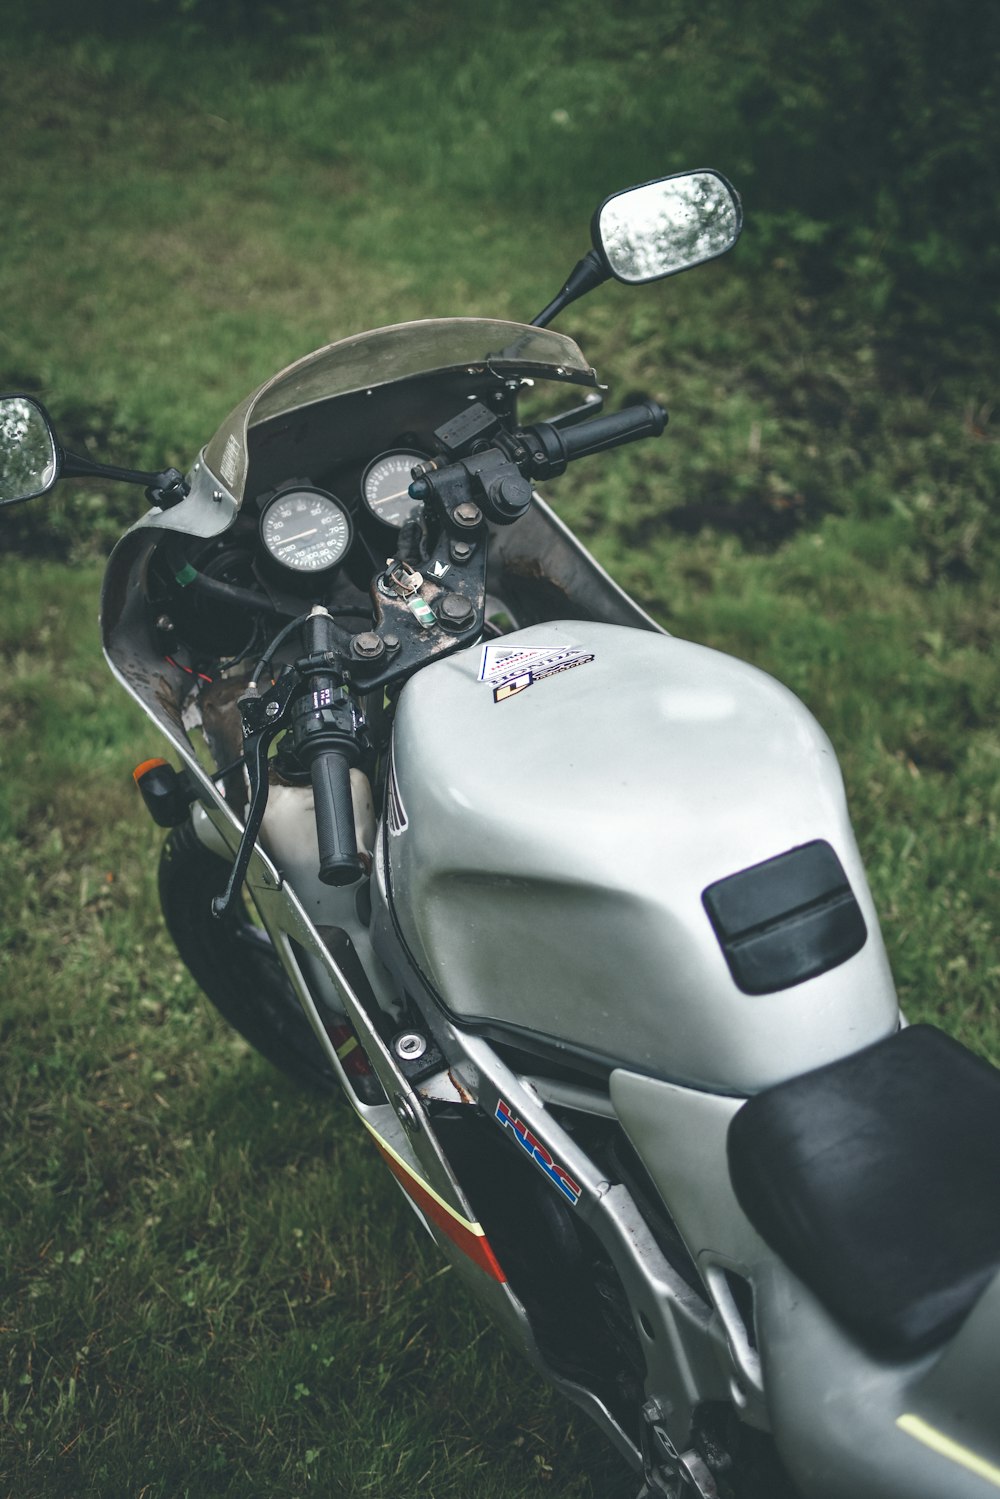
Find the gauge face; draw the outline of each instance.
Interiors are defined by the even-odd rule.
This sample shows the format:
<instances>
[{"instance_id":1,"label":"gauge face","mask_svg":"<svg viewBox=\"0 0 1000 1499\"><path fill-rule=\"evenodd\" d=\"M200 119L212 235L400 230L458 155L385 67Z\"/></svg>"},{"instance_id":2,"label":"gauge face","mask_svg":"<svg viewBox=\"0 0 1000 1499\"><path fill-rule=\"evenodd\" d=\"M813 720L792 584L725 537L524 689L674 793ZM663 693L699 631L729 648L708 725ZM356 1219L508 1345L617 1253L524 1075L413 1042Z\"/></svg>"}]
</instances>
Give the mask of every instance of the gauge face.
<instances>
[{"instance_id":1,"label":"gauge face","mask_svg":"<svg viewBox=\"0 0 1000 1499\"><path fill-rule=\"evenodd\" d=\"M365 472L362 483L363 498L368 509L375 518L385 525L398 530L417 515L422 503L411 498L408 492L413 466L427 462L427 455L410 450L391 450L376 457Z\"/></svg>"},{"instance_id":2,"label":"gauge face","mask_svg":"<svg viewBox=\"0 0 1000 1499\"><path fill-rule=\"evenodd\" d=\"M276 562L297 573L312 574L333 568L342 561L351 543L352 529L349 514L339 500L324 491L310 488L294 488L279 494L268 504L261 517L260 532L264 547Z\"/></svg>"}]
</instances>

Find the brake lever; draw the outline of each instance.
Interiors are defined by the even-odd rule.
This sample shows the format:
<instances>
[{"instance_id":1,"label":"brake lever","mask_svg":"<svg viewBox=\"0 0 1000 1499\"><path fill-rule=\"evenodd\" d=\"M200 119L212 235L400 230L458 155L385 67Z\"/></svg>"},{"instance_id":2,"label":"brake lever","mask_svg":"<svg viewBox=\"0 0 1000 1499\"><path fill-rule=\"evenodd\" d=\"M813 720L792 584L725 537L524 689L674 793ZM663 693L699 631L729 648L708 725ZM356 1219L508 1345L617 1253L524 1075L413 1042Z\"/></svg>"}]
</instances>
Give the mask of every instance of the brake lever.
<instances>
[{"instance_id":1,"label":"brake lever","mask_svg":"<svg viewBox=\"0 0 1000 1499\"><path fill-rule=\"evenodd\" d=\"M301 674L293 667L288 667L268 691L262 695L252 683L238 700L244 741L244 756L250 792L249 805L241 839L225 891L212 900L212 915L222 919L241 890L268 801L267 761L270 744L284 726L291 699L302 682Z\"/></svg>"}]
</instances>

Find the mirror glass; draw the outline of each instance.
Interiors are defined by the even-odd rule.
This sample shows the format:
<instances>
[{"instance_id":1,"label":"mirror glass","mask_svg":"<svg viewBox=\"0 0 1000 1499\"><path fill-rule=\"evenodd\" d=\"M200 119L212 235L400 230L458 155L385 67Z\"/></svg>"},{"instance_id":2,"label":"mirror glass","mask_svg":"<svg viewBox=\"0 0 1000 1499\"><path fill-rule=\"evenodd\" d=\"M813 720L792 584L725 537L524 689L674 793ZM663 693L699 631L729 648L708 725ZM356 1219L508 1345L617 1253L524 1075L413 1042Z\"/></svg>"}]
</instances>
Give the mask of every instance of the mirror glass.
<instances>
[{"instance_id":1,"label":"mirror glass","mask_svg":"<svg viewBox=\"0 0 1000 1499\"><path fill-rule=\"evenodd\" d=\"M614 277L629 283L639 283L659 279L721 255L735 243L741 228L742 217L738 197L725 179L713 171L697 171L657 181L624 191L607 200L597 213L594 226L595 247L602 253Z\"/></svg>"},{"instance_id":2,"label":"mirror glass","mask_svg":"<svg viewBox=\"0 0 1000 1499\"><path fill-rule=\"evenodd\" d=\"M45 412L32 398L20 394L0 397L0 504L14 503L40 495L52 487L58 475L58 460L54 436Z\"/></svg>"}]
</instances>

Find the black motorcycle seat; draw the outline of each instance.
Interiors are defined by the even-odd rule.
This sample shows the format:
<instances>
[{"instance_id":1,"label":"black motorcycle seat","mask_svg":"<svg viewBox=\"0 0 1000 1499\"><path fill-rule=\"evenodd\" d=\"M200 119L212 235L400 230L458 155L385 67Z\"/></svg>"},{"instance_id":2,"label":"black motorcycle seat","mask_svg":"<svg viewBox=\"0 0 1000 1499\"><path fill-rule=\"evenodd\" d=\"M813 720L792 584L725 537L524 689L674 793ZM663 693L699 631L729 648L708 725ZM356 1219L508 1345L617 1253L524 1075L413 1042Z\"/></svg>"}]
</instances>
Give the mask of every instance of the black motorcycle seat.
<instances>
[{"instance_id":1,"label":"black motorcycle seat","mask_svg":"<svg viewBox=\"0 0 1000 1499\"><path fill-rule=\"evenodd\" d=\"M909 1359L939 1344L956 1330L1000 1267L1000 1072L934 1027L917 1024L849 1057L778 1085L751 1098L734 1117L727 1136L730 1174L739 1203L759 1233L832 1314L876 1356Z\"/></svg>"}]
</instances>

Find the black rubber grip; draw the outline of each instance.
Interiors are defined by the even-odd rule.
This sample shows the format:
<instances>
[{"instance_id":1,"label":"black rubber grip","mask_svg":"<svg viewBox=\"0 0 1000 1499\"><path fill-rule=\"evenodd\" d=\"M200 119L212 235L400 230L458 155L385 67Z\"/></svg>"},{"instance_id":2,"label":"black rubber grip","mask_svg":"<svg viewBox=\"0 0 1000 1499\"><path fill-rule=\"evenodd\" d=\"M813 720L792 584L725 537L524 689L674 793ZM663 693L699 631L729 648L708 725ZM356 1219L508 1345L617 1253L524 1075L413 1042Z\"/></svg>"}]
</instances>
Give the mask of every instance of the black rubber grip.
<instances>
[{"instance_id":1,"label":"black rubber grip","mask_svg":"<svg viewBox=\"0 0 1000 1499\"><path fill-rule=\"evenodd\" d=\"M562 430L561 434L567 459L571 460L649 436L661 435L666 423L668 413L655 402L644 402L618 411L602 415Z\"/></svg>"},{"instance_id":2,"label":"black rubber grip","mask_svg":"<svg viewBox=\"0 0 1000 1499\"><path fill-rule=\"evenodd\" d=\"M551 477L563 472L568 462L647 437L661 435L668 420L666 410L654 402L648 401L563 428L544 422L528 429L525 435L533 449L530 477L539 478Z\"/></svg>"},{"instance_id":3,"label":"black rubber grip","mask_svg":"<svg viewBox=\"0 0 1000 1499\"><path fill-rule=\"evenodd\" d=\"M319 878L325 885L344 886L356 881L362 872L357 849L349 764L344 755L334 749L315 754L310 766L320 859Z\"/></svg>"}]
</instances>

